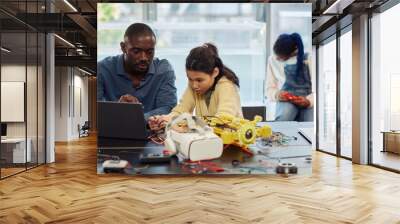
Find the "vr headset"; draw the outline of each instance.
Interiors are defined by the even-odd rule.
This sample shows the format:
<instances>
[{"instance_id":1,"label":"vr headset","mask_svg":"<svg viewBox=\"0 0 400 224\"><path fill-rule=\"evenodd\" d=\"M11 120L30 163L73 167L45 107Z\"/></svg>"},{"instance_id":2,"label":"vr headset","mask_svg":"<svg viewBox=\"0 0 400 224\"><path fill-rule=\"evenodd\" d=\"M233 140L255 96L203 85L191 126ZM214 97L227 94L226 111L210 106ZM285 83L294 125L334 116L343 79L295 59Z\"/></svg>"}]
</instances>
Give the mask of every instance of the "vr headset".
<instances>
[{"instance_id":1,"label":"vr headset","mask_svg":"<svg viewBox=\"0 0 400 224\"><path fill-rule=\"evenodd\" d=\"M213 131L202 119L191 115L187 113L184 113L175 118L167 124L165 131L166 133L166 138L164 143L167 150L174 154L178 154L181 158L193 161L208 160L219 158L222 154L223 150L223 142Z\"/></svg>"}]
</instances>

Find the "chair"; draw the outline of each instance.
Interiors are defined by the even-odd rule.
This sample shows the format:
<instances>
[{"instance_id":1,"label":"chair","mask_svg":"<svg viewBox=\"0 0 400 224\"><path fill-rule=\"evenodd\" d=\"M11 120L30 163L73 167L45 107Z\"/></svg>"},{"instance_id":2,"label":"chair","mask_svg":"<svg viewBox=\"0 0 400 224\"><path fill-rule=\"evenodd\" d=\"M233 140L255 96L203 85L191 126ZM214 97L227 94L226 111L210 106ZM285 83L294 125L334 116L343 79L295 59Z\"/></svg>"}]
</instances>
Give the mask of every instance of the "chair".
<instances>
[{"instance_id":1,"label":"chair","mask_svg":"<svg viewBox=\"0 0 400 224\"><path fill-rule=\"evenodd\" d=\"M78 125L79 138L83 137L87 137L89 134L90 124L89 126L89 121L85 121L85 122L80 128L80 125Z\"/></svg>"},{"instance_id":2,"label":"chair","mask_svg":"<svg viewBox=\"0 0 400 224\"><path fill-rule=\"evenodd\" d=\"M266 107L264 106L243 106L242 109L243 114L244 118L249 120L253 120L255 115L258 115L262 117L262 121L265 121L266 119Z\"/></svg>"}]
</instances>

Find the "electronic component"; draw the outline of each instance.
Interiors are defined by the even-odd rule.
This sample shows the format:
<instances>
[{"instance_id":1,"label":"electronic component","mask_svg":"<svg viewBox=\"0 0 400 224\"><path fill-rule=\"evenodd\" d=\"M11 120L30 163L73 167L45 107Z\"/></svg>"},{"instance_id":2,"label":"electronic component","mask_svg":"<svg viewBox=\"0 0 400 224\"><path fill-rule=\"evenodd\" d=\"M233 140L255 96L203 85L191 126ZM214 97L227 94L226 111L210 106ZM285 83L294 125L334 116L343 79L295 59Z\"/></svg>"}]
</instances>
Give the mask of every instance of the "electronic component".
<instances>
[{"instance_id":1,"label":"electronic component","mask_svg":"<svg viewBox=\"0 0 400 224\"><path fill-rule=\"evenodd\" d=\"M280 132L273 132L271 135L265 138L260 138L256 143L258 147L262 149L266 147L266 146L281 145L288 145L290 141L297 141L297 137L295 136L288 136Z\"/></svg>"},{"instance_id":2,"label":"electronic component","mask_svg":"<svg viewBox=\"0 0 400 224\"><path fill-rule=\"evenodd\" d=\"M139 159L140 163L165 163L170 162L171 158L171 155L163 153L148 153L146 154L141 154Z\"/></svg>"},{"instance_id":3,"label":"electronic component","mask_svg":"<svg viewBox=\"0 0 400 224\"><path fill-rule=\"evenodd\" d=\"M109 160L105 160L103 163L103 169L105 173L113 172L117 172L121 173L123 172L126 167L127 169L128 163L129 165L128 161L124 160L117 159L113 159Z\"/></svg>"},{"instance_id":4,"label":"electronic component","mask_svg":"<svg viewBox=\"0 0 400 224\"><path fill-rule=\"evenodd\" d=\"M231 164L232 164L233 167L238 167L240 165L240 161L238 160L232 160Z\"/></svg>"},{"instance_id":5,"label":"electronic component","mask_svg":"<svg viewBox=\"0 0 400 224\"><path fill-rule=\"evenodd\" d=\"M276 173L281 174L297 174L298 170L297 165L296 167L295 163L279 163L277 167L276 168Z\"/></svg>"}]
</instances>

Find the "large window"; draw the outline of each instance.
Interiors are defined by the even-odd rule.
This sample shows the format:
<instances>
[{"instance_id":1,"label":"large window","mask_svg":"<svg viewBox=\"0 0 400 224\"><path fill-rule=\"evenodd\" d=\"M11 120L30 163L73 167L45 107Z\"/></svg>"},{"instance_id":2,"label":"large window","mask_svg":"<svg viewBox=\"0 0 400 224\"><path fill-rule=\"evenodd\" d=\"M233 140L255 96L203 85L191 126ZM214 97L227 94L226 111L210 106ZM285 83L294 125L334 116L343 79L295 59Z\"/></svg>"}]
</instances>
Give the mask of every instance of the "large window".
<instances>
[{"instance_id":1,"label":"large window","mask_svg":"<svg viewBox=\"0 0 400 224\"><path fill-rule=\"evenodd\" d=\"M319 46L318 51L318 75L319 73L318 80L319 89L318 98L318 113L319 117L318 128L318 149L328 152L336 154L336 135L337 131L336 118L336 93L337 95L336 86L336 39L331 38L334 39L324 44Z\"/></svg>"},{"instance_id":2,"label":"large window","mask_svg":"<svg viewBox=\"0 0 400 224\"><path fill-rule=\"evenodd\" d=\"M351 29L340 37L340 132L341 136L340 138L341 148L340 146L341 155L350 158L352 157L352 34Z\"/></svg>"},{"instance_id":3,"label":"large window","mask_svg":"<svg viewBox=\"0 0 400 224\"><path fill-rule=\"evenodd\" d=\"M348 158L352 158L352 31L351 25L340 31L340 36L335 35L322 42L318 49L318 83L319 87L318 98L318 138L318 149L329 153L338 154L343 157Z\"/></svg>"},{"instance_id":4,"label":"large window","mask_svg":"<svg viewBox=\"0 0 400 224\"><path fill-rule=\"evenodd\" d=\"M398 53L400 52L400 45L398 44L398 23L400 20L400 5L397 5L392 8L380 14L375 15L372 19L372 76L371 85L372 91L371 108L372 124L371 128L372 140L372 163L394 169L400 170L400 156L396 152L400 147L400 136L395 137L391 137L385 141L383 139L383 132L397 131L400 130L400 101L398 96L400 95L400 70ZM384 146L384 141L388 144L392 144L393 148L388 150ZM387 150L384 152L381 150Z\"/></svg>"},{"instance_id":5,"label":"large window","mask_svg":"<svg viewBox=\"0 0 400 224\"><path fill-rule=\"evenodd\" d=\"M157 36L156 57L168 59L175 71L178 91L178 97L180 97L187 85L187 81L185 69L185 59L191 49L206 42L212 42L216 44L223 61L229 67L240 77L240 93L243 104L263 104L266 52L266 37L265 4L235 3L197 3L139 4L105 4L99 4L98 31L98 61L108 56L121 54L119 44L123 37L123 33L130 24L136 22L143 22L151 26L155 31Z\"/></svg>"}]
</instances>

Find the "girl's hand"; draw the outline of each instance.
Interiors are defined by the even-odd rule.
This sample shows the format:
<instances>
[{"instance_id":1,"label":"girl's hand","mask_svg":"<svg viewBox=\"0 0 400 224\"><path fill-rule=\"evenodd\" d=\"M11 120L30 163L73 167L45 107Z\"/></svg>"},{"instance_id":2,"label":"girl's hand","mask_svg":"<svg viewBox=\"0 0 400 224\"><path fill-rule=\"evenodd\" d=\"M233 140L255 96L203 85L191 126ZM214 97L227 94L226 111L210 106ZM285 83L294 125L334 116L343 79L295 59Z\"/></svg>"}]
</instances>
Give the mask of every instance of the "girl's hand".
<instances>
[{"instance_id":1,"label":"girl's hand","mask_svg":"<svg viewBox=\"0 0 400 224\"><path fill-rule=\"evenodd\" d=\"M159 118L159 124L161 128L165 128L166 125L171 121L171 117L168 115L161 115Z\"/></svg>"},{"instance_id":2,"label":"girl's hand","mask_svg":"<svg viewBox=\"0 0 400 224\"><path fill-rule=\"evenodd\" d=\"M148 123L149 127L151 130L155 130L158 126L157 122L159 115L154 115L156 116L152 116L148 118Z\"/></svg>"},{"instance_id":3,"label":"girl's hand","mask_svg":"<svg viewBox=\"0 0 400 224\"><path fill-rule=\"evenodd\" d=\"M172 119L167 115L157 115L149 117L148 122L150 129L154 131L157 131L161 129L165 128L166 124Z\"/></svg>"},{"instance_id":4,"label":"girl's hand","mask_svg":"<svg viewBox=\"0 0 400 224\"><path fill-rule=\"evenodd\" d=\"M289 101L288 96L289 92L285 91L280 91L278 95L278 100L284 102L285 102Z\"/></svg>"},{"instance_id":5,"label":"girl's hand","mask_svg":"<svg viewBox=\"0 0 400 224\"><path fill-rule=\"evenodd\" d=\"M292 103L299 107L306 108L310 106L310 101L303 96L297 96L295 99L291 100Z\"/></svg>"}]
</instances>

